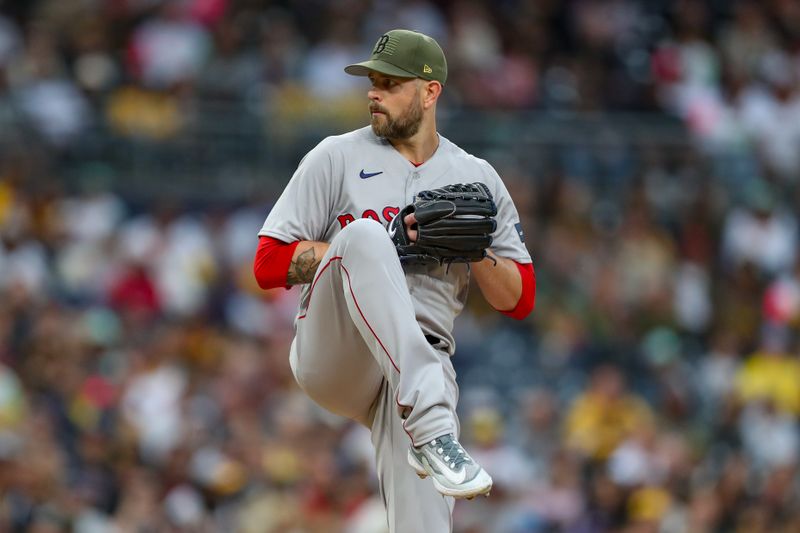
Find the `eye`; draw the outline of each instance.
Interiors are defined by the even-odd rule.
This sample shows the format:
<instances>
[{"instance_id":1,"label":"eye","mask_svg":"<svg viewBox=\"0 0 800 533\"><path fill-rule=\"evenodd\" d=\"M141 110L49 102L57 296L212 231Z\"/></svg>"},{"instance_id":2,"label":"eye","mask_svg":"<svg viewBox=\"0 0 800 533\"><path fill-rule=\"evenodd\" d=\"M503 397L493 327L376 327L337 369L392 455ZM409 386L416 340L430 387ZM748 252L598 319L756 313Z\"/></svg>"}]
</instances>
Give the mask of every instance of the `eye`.
<instances>
[{"instance_id":1,"label":"eye","mask_svg":"<svg viewBox=\"0 0 800 533\"><path fill-rule=\"evenodd\" d=\"M370 78L372 86L378 89L389 90L397 86L398 86L398 82L390 78Z\"/></svg>"}]
</instances>

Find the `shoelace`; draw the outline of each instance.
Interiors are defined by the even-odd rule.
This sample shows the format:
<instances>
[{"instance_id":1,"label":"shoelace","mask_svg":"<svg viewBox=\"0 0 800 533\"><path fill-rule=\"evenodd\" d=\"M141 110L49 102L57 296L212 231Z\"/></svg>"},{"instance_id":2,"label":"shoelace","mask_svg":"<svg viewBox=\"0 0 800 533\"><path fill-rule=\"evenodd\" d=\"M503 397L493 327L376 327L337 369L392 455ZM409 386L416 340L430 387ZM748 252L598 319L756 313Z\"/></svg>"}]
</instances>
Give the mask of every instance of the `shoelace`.
<instances>
[{"instance_id":1,"label":"shoelace","mask_svg":"<svg viewBox=\"0 0 800 533\"><path fill-rule=\"evenodd\" d=\"M452 469L456 469L462 465L462 464L471 462L470 458L465 451L456 440L448 436L447 436L432 440L430 445L436 449L437 454L443 457L445 461L449 463Z\"/></svg>"}]
</instances>

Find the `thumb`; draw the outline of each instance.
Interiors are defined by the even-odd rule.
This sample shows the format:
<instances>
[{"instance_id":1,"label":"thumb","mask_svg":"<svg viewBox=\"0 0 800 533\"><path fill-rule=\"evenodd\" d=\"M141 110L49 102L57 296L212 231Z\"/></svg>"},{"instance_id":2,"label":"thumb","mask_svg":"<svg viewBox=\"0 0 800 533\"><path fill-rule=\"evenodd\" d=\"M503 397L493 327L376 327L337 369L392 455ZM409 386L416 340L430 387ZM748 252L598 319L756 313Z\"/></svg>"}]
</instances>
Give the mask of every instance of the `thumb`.
<instances>
[{"instance_id":1,"label":"thumb","mask_svg":"<svg viewBox=\"0 0 800 533\"><path fill-rule=\"evenodd\" d=\"M405 225L406 229L406 233L410 241L415 242L419 232L415 229L411 229L416 227L417 221L414 213L410 213L404 217L403 221Z\"/></svg>"}]
</instances>

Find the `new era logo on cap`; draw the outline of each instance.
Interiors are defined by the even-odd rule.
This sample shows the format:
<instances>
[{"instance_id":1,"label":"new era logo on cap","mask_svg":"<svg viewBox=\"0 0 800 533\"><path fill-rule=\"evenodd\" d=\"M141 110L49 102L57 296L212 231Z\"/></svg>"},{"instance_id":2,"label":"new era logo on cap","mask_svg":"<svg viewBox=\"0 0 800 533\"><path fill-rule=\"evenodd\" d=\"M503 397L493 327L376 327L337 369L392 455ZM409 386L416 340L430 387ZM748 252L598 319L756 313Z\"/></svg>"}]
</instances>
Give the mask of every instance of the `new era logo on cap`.
<instances>
[{"instance_id":1,"label":"new era logo on cap","mask_svg":"<svg viewBox=\"0 0 800 533\"><path fill-rule=\"evenodd\" d=\"M431 67L429 65L425 64L423 68L423 72L427 74L431 74L433 71Z\"/></svg>"}]
</instances>

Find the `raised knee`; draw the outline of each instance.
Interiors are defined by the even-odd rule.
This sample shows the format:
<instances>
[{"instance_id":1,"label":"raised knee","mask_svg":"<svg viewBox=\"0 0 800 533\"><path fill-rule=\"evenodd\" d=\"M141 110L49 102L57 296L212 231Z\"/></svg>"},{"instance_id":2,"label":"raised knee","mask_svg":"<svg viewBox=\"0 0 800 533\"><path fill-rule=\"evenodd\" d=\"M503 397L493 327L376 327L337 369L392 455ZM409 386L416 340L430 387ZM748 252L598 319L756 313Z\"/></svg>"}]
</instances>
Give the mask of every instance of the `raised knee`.
<instances>
[{"instance_id":1,"label":"raised knee","mask_svg":"<svg viewBox=\"0 0 800 533\"><path fill-rule=\"evenodd\" d=\"M388 235L384 226L379 222L371 218L360 218L348 224L343 228L342 233L346 233L352 238L366 239L373 238L378 238L385 239Z\"/></svg>"},{"instance_id":2,"label":"raised knee","mask_svg":"<svg viewBox=\"0 0 800 533\"><path fill-rule=\"evenodd\" d=\"M379 251L383 253L385 247L391 247L391 240L384 226L379 222L369 218L365 218L356 220L348 224L342 231L339 237L346 241L348 248L353 247L367 253Z\"/></svg>"}]
</instances>

